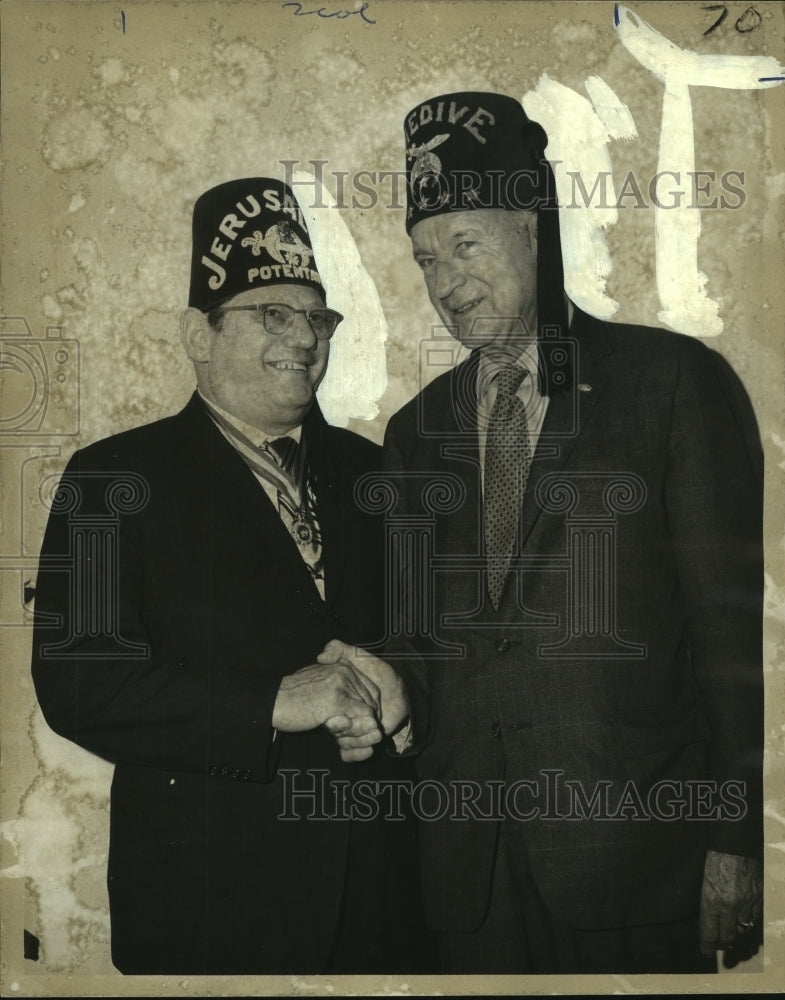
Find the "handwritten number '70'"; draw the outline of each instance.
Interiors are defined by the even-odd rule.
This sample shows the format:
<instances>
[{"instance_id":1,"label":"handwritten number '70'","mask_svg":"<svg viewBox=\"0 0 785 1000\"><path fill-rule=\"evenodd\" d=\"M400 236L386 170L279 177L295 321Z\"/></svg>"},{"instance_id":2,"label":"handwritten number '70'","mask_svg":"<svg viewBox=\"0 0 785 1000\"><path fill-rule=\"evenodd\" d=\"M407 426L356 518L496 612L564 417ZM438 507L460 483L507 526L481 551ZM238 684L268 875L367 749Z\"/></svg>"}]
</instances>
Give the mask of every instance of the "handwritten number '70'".
<instances>
[{"instance_id":1,"label":"handwritten number '70'","mask_svg":"<svg viewBox=\"0 0 785 1000\"><path fill-rule=\"evenodd\" d=\"M738 32L743 33L747 33L753 30L760 25L762 19L761 15L753 6L749 6L735 22L735 27ZM726 5L722 4L703 6L702 10L712 12L721 11L720 16L703 34L705 36L717 29L724 22L728 15L728 9Z\"/></svg>"}]
</instances>

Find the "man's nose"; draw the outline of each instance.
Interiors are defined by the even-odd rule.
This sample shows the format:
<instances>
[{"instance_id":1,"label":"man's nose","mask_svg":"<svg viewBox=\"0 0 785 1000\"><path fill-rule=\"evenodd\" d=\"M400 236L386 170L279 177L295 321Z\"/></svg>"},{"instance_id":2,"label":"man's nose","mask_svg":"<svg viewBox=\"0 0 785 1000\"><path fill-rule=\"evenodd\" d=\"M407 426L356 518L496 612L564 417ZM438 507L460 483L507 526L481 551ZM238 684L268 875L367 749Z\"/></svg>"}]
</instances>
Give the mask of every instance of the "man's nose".
<instances>
[{"instance_id":1,"label":"man's nose","mask_svg":"<svg viewBox=\"0 0 785 1000\"><path fill-rule=\"evenodd\" d=\"M289 326L284 335L287 341L294 346L309 349L313 349L317 343L317 338L304 311L300 310L295 313Z\"/></svg>"},{"instance_id":2,"label":"man's nose","mask_svg":"<svg viewBox=\"0 0 785 1000\"><path fill-rule=\"evenodd\" d=\"M463 283L464 277L460 268L452 260L436 262L432 288L433 293L441 300L447 299L453 291Z\"/></svg>"}]
</instances>

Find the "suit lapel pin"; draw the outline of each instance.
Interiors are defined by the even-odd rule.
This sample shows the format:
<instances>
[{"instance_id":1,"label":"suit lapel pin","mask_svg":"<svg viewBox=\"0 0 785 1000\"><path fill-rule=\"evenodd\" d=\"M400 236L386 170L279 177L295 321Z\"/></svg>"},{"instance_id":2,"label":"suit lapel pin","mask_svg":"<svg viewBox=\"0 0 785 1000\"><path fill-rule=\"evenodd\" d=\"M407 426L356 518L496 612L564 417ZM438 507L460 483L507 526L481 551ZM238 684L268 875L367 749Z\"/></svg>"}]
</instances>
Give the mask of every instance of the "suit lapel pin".
<instances>
[{"instance_id":1,"label":"suit lapel pin","mask_svg":"<svg viewBox=\"0 0 785 1000\"><path fill-rule=\"evenodd\" d=\"M588 384L584 383L580 383L578 386L579 391L588 393L592 391L592 386Z\"/></svg>"}]
</instances>

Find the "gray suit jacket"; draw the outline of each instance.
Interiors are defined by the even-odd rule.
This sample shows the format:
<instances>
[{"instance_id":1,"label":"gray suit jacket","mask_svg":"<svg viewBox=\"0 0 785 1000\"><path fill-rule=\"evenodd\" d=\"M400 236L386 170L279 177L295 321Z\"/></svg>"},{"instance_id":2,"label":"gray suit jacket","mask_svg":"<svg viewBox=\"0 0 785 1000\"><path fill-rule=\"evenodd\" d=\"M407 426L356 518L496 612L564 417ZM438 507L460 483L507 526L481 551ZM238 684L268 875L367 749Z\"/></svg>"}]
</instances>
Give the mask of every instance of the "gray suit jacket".
<instances>
[{"instance_id":1,"label":"gray suit jacket","mask_svg":"<svg viewBox=\"0 0 785 1000\"><path fill-rule=\"evenodd\" d=\"M575 927L597 928L666 921L697 912L705 847L749 856L761 853L762 672L761 668L762 522L762 458L757 428L745 391L725 361L697 340L660 330L605 323L576 312L564 352L549 347L550 363L564 366L563 390L553 391L521 511L518 561L496 613L484 599L482 497L475 422L476 355L435 381L391 419L385 443L386 467L397 497L390 523L410 540L393 546L395 586L409 596L410 618L387 619L387 653L410 680L420 776L440 782L448 790L449 807L443 816L435 789L421 836L426 907L431 925L443 930L470 930L479 924L488 898L498 822L511 824L547 905L557 918ZM516 794L499 791L502 779Z\"/></svg>"}]
</instances>

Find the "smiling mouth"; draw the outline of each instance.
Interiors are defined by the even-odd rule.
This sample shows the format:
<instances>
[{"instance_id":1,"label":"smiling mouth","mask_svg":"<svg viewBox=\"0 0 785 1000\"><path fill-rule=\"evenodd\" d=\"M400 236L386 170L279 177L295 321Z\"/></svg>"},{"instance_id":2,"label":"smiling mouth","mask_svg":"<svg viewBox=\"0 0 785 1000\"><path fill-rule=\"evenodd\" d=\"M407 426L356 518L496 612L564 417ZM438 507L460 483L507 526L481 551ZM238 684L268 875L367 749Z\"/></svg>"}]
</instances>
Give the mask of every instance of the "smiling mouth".
<instances>
[{"instance_id":1,"label":"smiling mouth","mask_svg":"<svg viewBox=\"0 0 785 1000\"><path fill-rule=\"evenodd\" d=\"M307 372L309 368L307 364L295 361L281 360L282 361L269 362L268 365L278 371L286 371Z\"/></svg>"},{"instance_id":2,"label":"smiling mouth","mask_svg":"<svg viewBox=\"0 0 785 1000\"><path fill-rule=\"evenodd\" d=\"M484 300L481 296L480 298L476 298L469 301L460 306L454 308L450 308L450 313L455 316L460 316L466 314L472 310Z\"/></svg>"}]
</instances>

